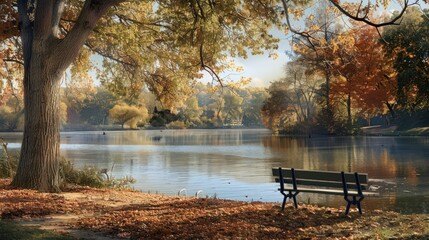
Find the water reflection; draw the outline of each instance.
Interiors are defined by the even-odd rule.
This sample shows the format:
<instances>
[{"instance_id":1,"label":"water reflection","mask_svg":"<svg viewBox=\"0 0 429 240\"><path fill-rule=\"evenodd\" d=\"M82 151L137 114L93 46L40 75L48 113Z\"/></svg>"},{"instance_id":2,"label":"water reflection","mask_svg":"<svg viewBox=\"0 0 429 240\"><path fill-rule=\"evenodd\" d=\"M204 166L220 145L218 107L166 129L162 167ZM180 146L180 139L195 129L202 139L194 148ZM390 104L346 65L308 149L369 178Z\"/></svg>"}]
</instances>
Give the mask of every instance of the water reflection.
<instances>
[{"instance_id":1,"label":"water reflection","mask_svg":"<svg viewBox=\"0 0 429 240\"><path fill-rule=\"evenodd\" d=\"M191 196L201 189L205 195L244 200L280 201L283 197L276 191L277 185L272 181L271 168L279 166L306 169L367 172L371 179L372 186L382 192L382 197L364 199L364 208L378 208L409 212L426 212L429 205L429 168L426 163L429 158L429 137L329 137L291 138L274 136L267 130L154 130L147 131L105 132L82 132L62 133L61 154L78 166L93 165L102 168L113 169L113 175L117 177L130 175L138 180L134 187L146 191L156 191L168 194L175 194L184 187ZM340 197L323 195L300 194L301 201L324 205L343 206L345 201ZM17 150L20 145L21 134L3 132L0 136L10 141L9 148Z\"/></svg>"}]
</instances>

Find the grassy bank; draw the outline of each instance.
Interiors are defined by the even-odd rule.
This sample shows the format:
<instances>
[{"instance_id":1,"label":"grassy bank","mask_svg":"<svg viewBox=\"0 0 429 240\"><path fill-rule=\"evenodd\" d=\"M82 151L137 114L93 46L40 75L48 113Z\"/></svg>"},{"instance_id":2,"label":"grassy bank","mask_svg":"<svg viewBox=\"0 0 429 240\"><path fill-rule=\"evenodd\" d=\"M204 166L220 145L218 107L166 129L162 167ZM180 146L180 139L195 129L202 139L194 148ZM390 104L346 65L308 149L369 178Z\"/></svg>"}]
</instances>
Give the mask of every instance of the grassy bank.
<instances>
[{"instance_id":1,"label":"grassy bank","mask_svg":"<svg viewBox=\"0 0 429 240\"><path fill-rule=\"evenodd\" d=\"M218 199L170 196L143 193L124 190L121 191L80 187L73 187L60 194L48 194L30 190L13 190L8 187L10 180L0 180L0 213L3 220L13 221L11 223L31 222L36 226L55 226L56 231L72 234L79 230L82 237L82 231L93 232L118 239L282 239L429 239L429 216L424 214L403 215L393 212L367 211L361 216L355 210L348 216L343 215L344 209L331 208L303 205L297 210L289 206L284 211L280 211L280 203L243 202Z\"/></svg>"},{"instance_id":2,"label":"grassy bank","mask_svg":"<svg viewBox=\"0 0 429 240\"><path fill-rule=\"evenodd\" d=\"M5 240L17 240L21 239L42 240L71 240L76 238L69 236L63 235L53 231L42 230L38 227L23 226L17 222L10 221L0 220L0 239Z\"/></svg>"}]
</instances>

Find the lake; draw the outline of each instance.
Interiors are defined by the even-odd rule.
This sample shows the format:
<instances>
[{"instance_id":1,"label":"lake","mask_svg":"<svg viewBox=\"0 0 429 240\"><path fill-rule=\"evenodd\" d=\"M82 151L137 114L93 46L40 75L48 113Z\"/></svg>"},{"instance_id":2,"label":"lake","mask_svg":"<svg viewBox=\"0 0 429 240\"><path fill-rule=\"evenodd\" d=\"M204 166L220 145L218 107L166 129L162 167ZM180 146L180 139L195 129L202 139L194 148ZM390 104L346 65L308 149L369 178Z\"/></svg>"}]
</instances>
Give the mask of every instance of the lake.
<instances>
[{"instance_id":1,"label":"lake","mask_svg":"<svg viewBox=\"0 0 429 240\"><path fill-rule=\"evenodd\" d=\"M95 166L101 168L112 169L112 175L117 178L130 175L138 181L132 187L147 192L154 192L172 195L178 194L192 196L198 195L248 201L282 202L282 195L277 191L278 187L271 176L272 167L291 167L299 169L307 169L360 172L368 173L372 186L382 194L378 197L367 197L362 203L364 209L375 209L392 210L408 213L428 213L429 201L429 137L364 137L336 137L318 136L295 138L275 136L267 129L218 129L214 130L153 130L129 131L99 132L64 132L61 136L61 154L77 166ZM327 206L346 206L343 197L317 194L299 194L298 201ZM19 150L22 133L0 133L0 137L8 140L10 152Z\"/></svg>"}]
</instances>

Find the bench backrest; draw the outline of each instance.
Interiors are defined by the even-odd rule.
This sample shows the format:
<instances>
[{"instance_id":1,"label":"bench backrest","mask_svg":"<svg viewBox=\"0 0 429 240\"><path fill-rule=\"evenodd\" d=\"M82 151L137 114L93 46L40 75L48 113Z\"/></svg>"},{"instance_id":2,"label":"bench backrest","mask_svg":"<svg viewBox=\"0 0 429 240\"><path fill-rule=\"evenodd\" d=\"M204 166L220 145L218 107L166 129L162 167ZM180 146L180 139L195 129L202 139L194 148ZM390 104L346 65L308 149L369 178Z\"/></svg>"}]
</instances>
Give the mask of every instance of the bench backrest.
<instances>
[{"instance_id":1,"label":"bench backrest","mask_svg":"<svg viewBox=\"0 0 429 240\"><path fill-rule=\"evenodd\" d=\"M283 184L294 184L293 180L294 176L296 180L296 185L302 185L319 187L336 188L343 188L342 172L326 171L317 171L296 169L286 168L277 168L273 168L272 171L276 182L280 182L280 177L283 177ZM368 186L368 175L365 173L356 173L344 172L344 178L348 189L357 189L356 175L362 190L367 190Z\"/></svg>"}]
</instances>

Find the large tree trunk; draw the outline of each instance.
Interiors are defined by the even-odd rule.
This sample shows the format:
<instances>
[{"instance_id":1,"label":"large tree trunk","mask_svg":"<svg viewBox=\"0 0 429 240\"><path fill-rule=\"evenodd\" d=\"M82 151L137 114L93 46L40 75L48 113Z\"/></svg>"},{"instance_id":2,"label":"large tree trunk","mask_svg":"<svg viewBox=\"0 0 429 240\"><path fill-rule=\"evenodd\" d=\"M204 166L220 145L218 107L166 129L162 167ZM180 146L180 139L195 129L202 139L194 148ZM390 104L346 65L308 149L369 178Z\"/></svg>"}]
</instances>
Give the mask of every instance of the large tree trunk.
<instances>
[{"instance_id":1,"label":"large tree trunk","mask_svg":"<svg viewBox=\"0 0 429 240\"><path fill-rule=\"evenodd\" d=\"M33 55L29 74L24 77L26 77L24 87L25 92L24 97L25 111L25 118L24 133L21 150L20 163L15 177L12 184L24 188L29 188L47 192L55 192L59 191L59 162L60 130L60 122L59 111L60 95L59 93L61 76L49 69L48 62L42 55Z\"/></svg>"},{"instance_id":2,"label":"large tree trunk","mask_svg":"<svg viewBox=\"0 0 429 240\"><path fill-rule=\"evenodd\" d=\"M40 191L51 192L59 192L59 156L60 136L59 132L60 122L59 110L60 102L60 80L66 70L77 56L87 38L94 28L97 21L107 10L111 6L123 0L86 0L79 16L72 30L63 38L59 39L59 26L65 0L50 0L38 1L34 6L34 1L24 0L18 0L19 23L23 47L24 65L24 96L25 118L24 133L19 164L16 175L12 183L13 187L36 189Z\"/></svg>"}]
</instances>

